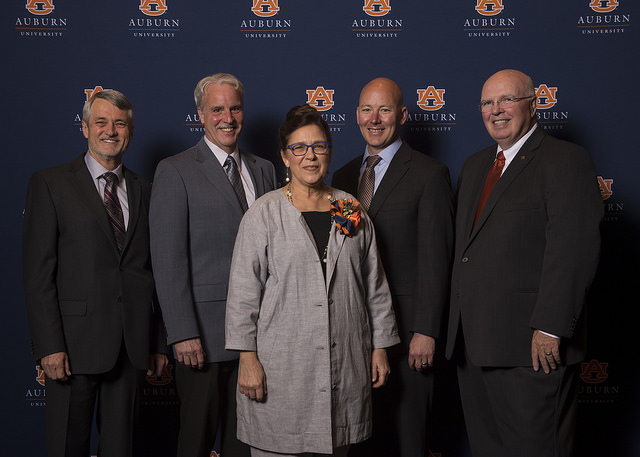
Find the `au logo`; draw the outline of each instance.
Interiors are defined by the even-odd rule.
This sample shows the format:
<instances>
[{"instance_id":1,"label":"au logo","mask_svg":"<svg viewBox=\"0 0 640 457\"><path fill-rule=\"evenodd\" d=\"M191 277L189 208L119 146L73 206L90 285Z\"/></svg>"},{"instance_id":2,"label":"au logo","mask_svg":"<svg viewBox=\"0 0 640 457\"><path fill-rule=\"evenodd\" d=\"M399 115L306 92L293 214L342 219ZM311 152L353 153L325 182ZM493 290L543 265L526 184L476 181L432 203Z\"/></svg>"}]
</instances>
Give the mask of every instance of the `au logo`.
<instances>
[{"instance_id":1,"label":"au logo","mask_svg":"<svg viewBox=\"0 0 640 457\"><path fill-rule=\"evenodd\" d=\"M609 198L613 195L612 186L614 180L612 179L605 179L600 176L597 177L597 178L601 194L603 200L607 200Z\"/></svg>"},{"instance_id":2,"label":"au logo","mask_svg":"<svg viewBox=\"0 0 640 457\"><path fill-rule=\"evenodd\" d=\"M325 90L324 86L319 86L314 90L306 90L307 98L307 103L314 108L319 111L326 111L332 108L334 104L333 97L335 90Z\"/></svg>"},{"instance_id":3,"label":"au logo","mask_svg":"<svg viewBox=\"0 0 640 457\"><path fill-rule=\"evenodd\" d=\"M253 5L251 11L258 16L263 17L270 17L275 15L279 11L278 0L253 0Z\"/></svg>"},{"instance_id":4,"label":"au logo","mask_svg":"<svg viewBox=\"0 0 640 457\"><path fill-rule=\"evenodd\" d=\"M503 0L477 0L477 3L475 9L478 13L484 16L492 16L501 13L504 8L503 4Z\"/></svg>"},{"instance_id":5,"label":"au logo","mask_svg":"<svg viewBox=\"0 0 640 457\"><path fill-rule=\"evenodd\" d=\"M87 101L95 94L104 90L101 86L95 86L95 88L91 89L84 89L84 92L86 96L86 101Z\"/></svg>"},{"instance_id":6,"label":"au logo","mask_svg":"<svg viewBox=\"0 0 640 457\"><path fill-rule=\"evenodd\" d=\"M166 4L166 0L141 0L139 8L145 15L152 16L159 16L165 13L168 8L167 8Z\"/></svg>"},{"instance_id":7,"label":"au logo","mask_svg":"<svg viewBox=\"0 0 640 457\"><path fill-rule=\"evenodd\" d=\"M444 97L445 89L437 89L433 86L430 86L425 89L417 89L418 96L418 100L417 105L422 109L428 111L435 111L441 109L445 104Z\"/></svg>"},{"instance_id":8,"label":"au logo","mask_svg":"<svg viewBox=\"0 0 640 457\"><path fill-rule=\"evenodd\" d=\"M589 362L581 362L581 371L580 378L586 383L592 384L601 383L605 381L608 377L607 371L608 363L601 363L594 359Z\"/></svg>"},{"instance_id":9,"label":"au logo","mask_svg":"<svg viewBox=\"0 0 640 457\"><path fill-rule=\"evenodd\" d=\"M146 381L150 384L156 386L161 386L169 384L173 379L172 370L173 372L173 365L169 364L164 367L164 368L160 376L156 377L152 376L147 376Z\"/></svg>"},{"instance_id":10,"label":"au logo","mask_svg":"<svg viewBox=\"0 0 640 457\"><path fill-rule=\"evenodd\" d=\"M51 13L55 8L52 0L28 0L26 5L26 9L31 13L35 15L47 15Z\"/></svg>"},{"instance_id":11,"label":"au logo","mask_svg":"<svg viewBox=\"0 0 640 457\"><path fill-rule=\"evenodd\" d=\"M43 369L38 365L36 366L37 374L36 380L40 385L45 386L45 373Z\"/></svg>"},{"instance_id":12,"label":"au logo","mask_svg":"<svg viewBox=\"0 0 640 457\"><path fill-rule=\"evenodd\" d=\"M383 16L387 14L391 11L390 0L365 0L364 4L363 9L366 14L370 16Z\"/></svg>"},{"instance_id":13,"label":"au logo","mask_svg":"<svg viewBox=\"0 0 640 457\"><path fill-rule=\"evenodd\" d=\"M590 0L590 6L592 10L599 13L603 13L610 12L616 9L619 5L618 0Z\"/></svg>"},{"instance_id":14,"label":"au logo","mask_svg":"<svg viewBox=\"0 0 640 457\"><path fill-rule=\"evenodd\" d=\"M537 104L537 108L542 109L547 109L553 107L557 102L556 94L557 90L557 87L549 87L545 84L541 84L536 90Z\"/></svg>"}]
</instances>

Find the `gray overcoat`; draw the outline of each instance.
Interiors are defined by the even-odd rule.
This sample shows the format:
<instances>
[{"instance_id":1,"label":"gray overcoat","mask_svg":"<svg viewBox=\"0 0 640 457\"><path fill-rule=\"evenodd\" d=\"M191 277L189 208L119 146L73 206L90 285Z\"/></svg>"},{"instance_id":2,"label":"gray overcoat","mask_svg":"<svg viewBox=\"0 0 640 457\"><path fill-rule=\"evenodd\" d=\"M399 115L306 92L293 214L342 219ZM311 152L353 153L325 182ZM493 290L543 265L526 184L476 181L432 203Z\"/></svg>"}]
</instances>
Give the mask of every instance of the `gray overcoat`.
<instances>
[{"instance_id":1,"label":"gray overcoat","mask_svg":"<svg viewBox=\"0 0 640 457\"><path fill-rule=\"evenodd\" d=\"M259 403L237 393L238 438L252 446L273 452L294 453L311 452L332 453L334 448L365 440L371 435L371 348L385 348L399 342L389 288L378 254L373 226L365 212L352 238L345 236L332 227L328 245L326 285L313 236L301 213L290 203L280 189L263 195L247 212L240 225L233 256L226 315L226 349L255 351L265 371L268 394L266 401ZM349 194L335 190L334 198L351 198Z\"/></svg>"}]
</instances>

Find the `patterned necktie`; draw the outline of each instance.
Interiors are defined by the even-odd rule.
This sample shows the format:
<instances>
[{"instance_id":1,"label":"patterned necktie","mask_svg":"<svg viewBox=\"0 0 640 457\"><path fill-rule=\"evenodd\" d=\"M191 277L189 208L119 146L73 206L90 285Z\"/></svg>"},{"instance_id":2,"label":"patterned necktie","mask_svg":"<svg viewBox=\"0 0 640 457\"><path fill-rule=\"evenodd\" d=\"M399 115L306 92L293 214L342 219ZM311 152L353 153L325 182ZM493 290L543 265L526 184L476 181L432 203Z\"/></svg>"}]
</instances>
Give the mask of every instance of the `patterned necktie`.
<instances>
[{"instance_id":1,"label":"patterned necktie","mask_svg":"<svg viewBox=\"0 0 640 457\"><path fill-rule=\"evenodd\" d=\"M124 243L126 231L124 221L123 212L117 194L117 190L116 188L119 180L117 175L112 172L108 172L102 175L106 182L104 190L104 205L107 211L118 249L121 254Z\"/></svg>"},{"instance_id":2,"label":"patterned necktie","mask_svg":"<svg viewBox=\"0 0 640 457\"><path fill-rule=\"evenodd\" d=\"M374 168L381 159L381 157L377 155L369 155L366 160L366 167L361 178L358 188L358 200L363 207L368 210L374 194L375 180L375 172Z\"/></svg>"},{"instance_id":3,"label":"patterned necktie","mask_svg":"<svg viewBox=\"0 0 640 457\"><path fill-rule=\"evenodd\" d=\"M499 151L495 161L487 176L483 189L480 201L473 224L474 227L488 199L491 192L501 175L505 164L505 158L503 152Z\"/></svg>"},{"instance_id":4,"label":"patterned necktie","mask_svg":"<svg viewBox=\"0 0 640 457\"><path fill-rule=\"evenodd\" d=\"M225 161L223 166L230 182L236 194L242 208L243 212L247 212L248 206L244 190L239 172L236 161L234 159L231 155L228 155Z\"/></svg>"}]
</instances>

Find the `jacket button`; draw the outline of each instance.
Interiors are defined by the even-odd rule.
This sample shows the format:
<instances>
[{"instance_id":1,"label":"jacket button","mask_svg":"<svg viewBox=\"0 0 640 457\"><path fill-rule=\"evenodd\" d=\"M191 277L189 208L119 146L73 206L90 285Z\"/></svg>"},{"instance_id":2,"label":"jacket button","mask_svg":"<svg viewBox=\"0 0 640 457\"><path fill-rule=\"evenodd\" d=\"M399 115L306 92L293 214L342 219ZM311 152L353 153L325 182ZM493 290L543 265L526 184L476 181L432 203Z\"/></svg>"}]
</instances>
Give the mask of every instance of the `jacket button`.
<instances>
[{"instance_id":1,"label":"jacket button","mask_svg":"<svg viewBox=\"0 0 640 457\"><path fill-rule=\"evenodd\" d=\"M461 259L462 263L467 263L469 260L469 258L465 256L466 257L464 257Z\"/></svg>"}]
</instances>

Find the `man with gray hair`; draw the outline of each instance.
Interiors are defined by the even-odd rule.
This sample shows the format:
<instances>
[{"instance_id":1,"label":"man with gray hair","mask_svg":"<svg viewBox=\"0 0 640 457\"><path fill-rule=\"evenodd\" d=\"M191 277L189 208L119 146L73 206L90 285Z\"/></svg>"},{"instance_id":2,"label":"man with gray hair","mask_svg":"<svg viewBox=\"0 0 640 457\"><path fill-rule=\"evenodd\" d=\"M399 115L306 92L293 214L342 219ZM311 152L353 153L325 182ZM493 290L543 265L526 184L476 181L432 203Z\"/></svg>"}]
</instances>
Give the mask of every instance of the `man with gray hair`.
<instances>
[{"instance_id":1,"label":"man with gray hair","mask_svg":"<svg viewBox=\"0 0 640 457\"><path fill-rule=\"evenodd\" d=\"M96 422L100 436L98 454L104 457L127 457L132 455L133 423L137 383L146 370L148 375L159 376L167 363L166 348L159 314L154 311L154 285L150 260L148 214L151 184L123 166L122 159L133 134L133 109L127 98L117 90L97 92L84 104L82 130L88 141L88 151L70 162L35 173L29 183L23 224L23 268L25 295L34 359L39 362L46 375L46 407L47 453L49 457L85 457L89 455L92 423L96 406Z\"/></svg>"},{"instance_id":2,"label":"man with gray hair","mask_svg":"<svg viewBox=\"0 0 640 457\"><path fill-rule=\"evenodd\" d=\"M156 170L151 200L150 219L152 259L158 294L167 332L167 342L173 346L176 361L176 383L181 402L178 457L209 457L220 425L222 455L235 457L249 455L249 448L236 439L236 418L237 352L224 350L225 309L231 259L238 227L245 211L256 199L276 186L275 168L271 162L240 150L237 143L244 123L243 85L234 75L219 73L203 78L196 86L194 94L200 121L204 125L205 135L194 147L160 162Z\"/></svg>"}]
</instances>

